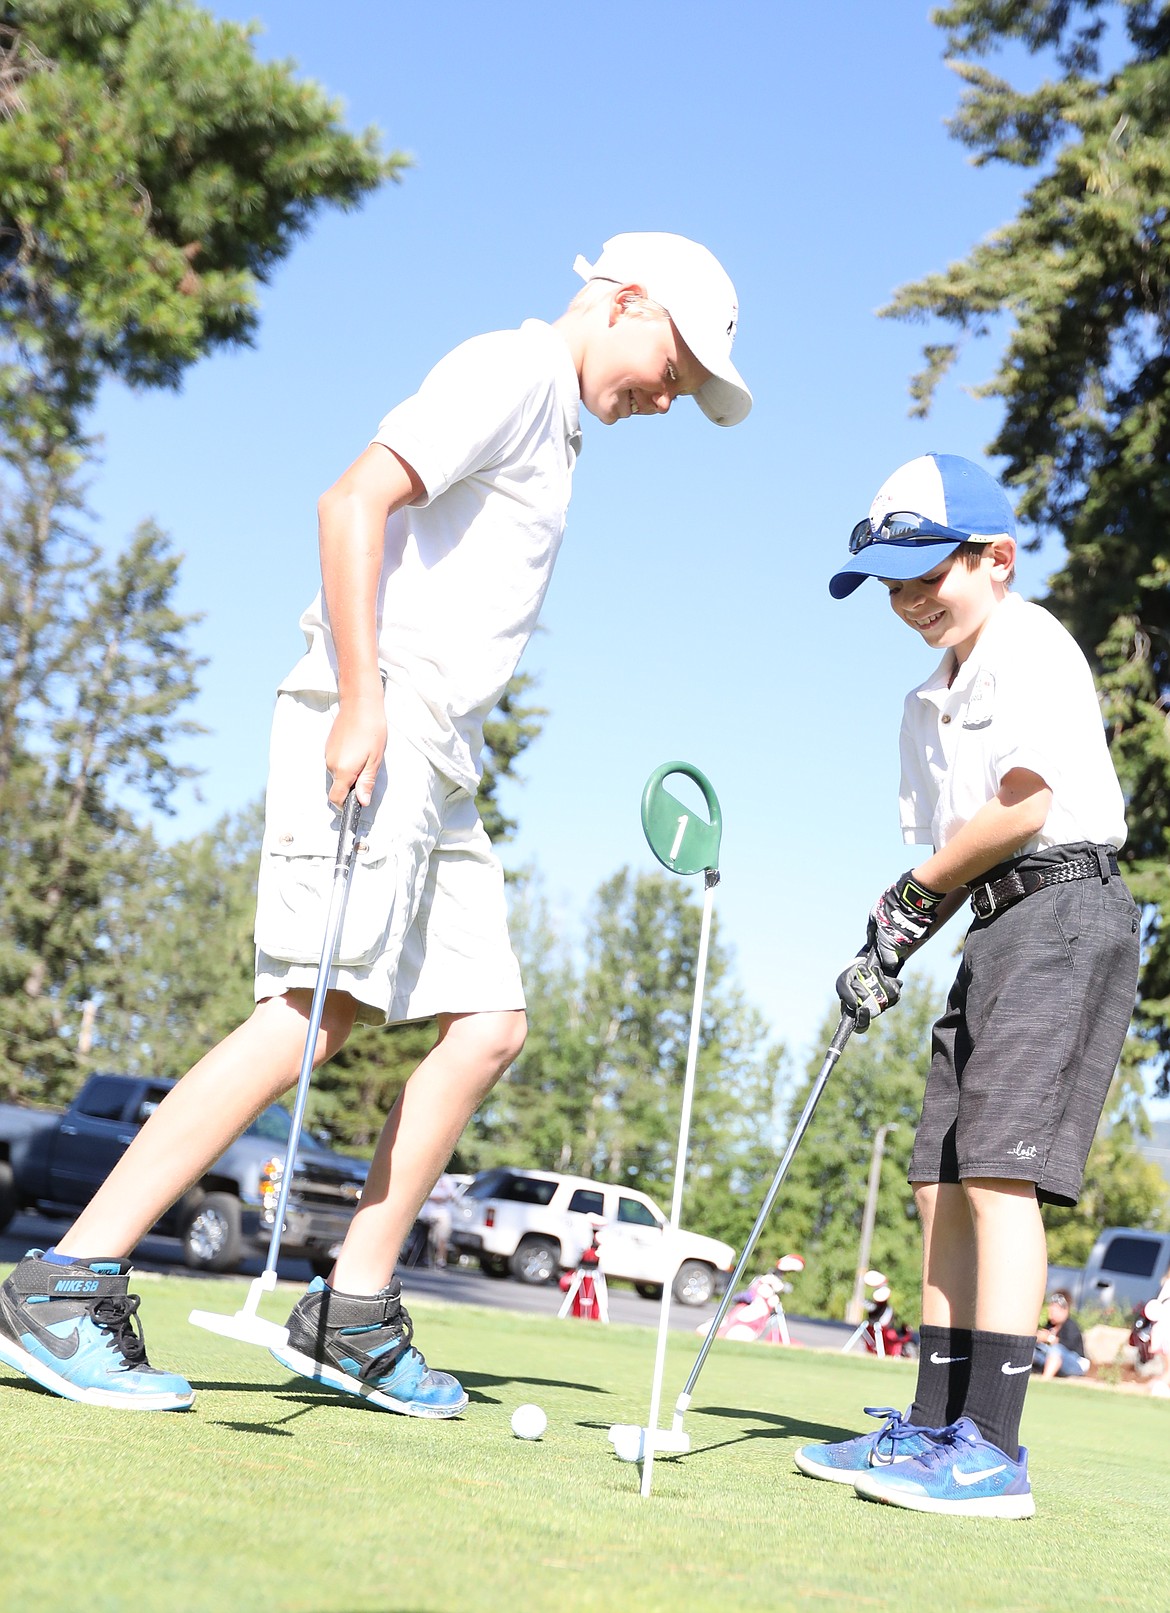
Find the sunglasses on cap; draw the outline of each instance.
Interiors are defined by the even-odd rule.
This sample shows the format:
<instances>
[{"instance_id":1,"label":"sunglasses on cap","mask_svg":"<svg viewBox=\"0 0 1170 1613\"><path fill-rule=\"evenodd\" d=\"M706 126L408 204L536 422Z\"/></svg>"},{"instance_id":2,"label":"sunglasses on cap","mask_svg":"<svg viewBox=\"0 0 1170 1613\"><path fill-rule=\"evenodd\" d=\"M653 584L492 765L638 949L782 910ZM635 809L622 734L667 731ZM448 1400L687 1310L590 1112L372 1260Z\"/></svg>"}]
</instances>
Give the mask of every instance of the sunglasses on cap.
<instances>
[{"instance_id":1,"label":"sunglasses on cap","mask_svg":"<svg viewBox=\"0 0 1170 1613\"><path fill-rule=\"evenodd\" d=\"M886 514L876 526L868 517L857 524L852 531L849 541L849 553L855 555L874 543L890 543L909 544L942 540L953 540L960 543L970 541L989 541L941 524L912 512L892 511Z\"/></svg>"}]
</instances>

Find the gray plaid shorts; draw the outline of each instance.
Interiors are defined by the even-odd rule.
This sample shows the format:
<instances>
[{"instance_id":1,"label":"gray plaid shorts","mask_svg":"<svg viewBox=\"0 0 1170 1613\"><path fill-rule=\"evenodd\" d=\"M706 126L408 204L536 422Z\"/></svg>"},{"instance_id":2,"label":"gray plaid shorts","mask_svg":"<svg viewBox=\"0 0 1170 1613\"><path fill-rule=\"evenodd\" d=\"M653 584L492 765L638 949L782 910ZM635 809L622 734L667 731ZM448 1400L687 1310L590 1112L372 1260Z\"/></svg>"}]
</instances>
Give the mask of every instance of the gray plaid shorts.
<instances>
[{"instance_id":1,"label":"gray plaid shorts","mask_svg":"<svg viewBox=\"0 0 1170 1613\"><path fill-rule=\"evenodd\" d=\"M1046 887L970 927L944 1014L934 1026L931 1063L908 1177L914 1183L958 1182L966 1177L1033 1181L1041 1202L1074 1206L1081 1191L1086 1160L1119 1058L1134 1007L1139 959L1139 912L1123 880L1114 874L1107 881L1094 877ZM1080 842L1026 855L984 877L1000 877L1009 867L1036 869L1089 856L1095 849Z\"/></svg>"}]
</instances>

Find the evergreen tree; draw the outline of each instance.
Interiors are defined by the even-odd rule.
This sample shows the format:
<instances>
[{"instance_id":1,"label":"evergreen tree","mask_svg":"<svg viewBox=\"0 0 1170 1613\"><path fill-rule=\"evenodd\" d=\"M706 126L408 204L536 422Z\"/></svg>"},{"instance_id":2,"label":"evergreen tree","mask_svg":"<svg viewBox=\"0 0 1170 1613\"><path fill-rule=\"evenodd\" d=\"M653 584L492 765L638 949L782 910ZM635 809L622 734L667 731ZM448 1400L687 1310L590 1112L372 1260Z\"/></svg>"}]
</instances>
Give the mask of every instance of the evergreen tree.
<instances>
[{"instance_id":1,"label":"evergreen tree","mask_svg":"<svg viewBox=\"0 0 1170 1613\"><path fill-rule=\"evenodd\" d=\"M129 874L145 854L131 814L143 802L163 810L180 773L170 754L197 668L171 600L178 563L158 529L144 525L121 556L106 565L82 522L81 471L92 447L81 428L99 382L111 374L135 385L177 385L186 367L214 347L248 341L257 322L257 290L325 202L349 207L386 178L398 178L406 159L380 156L374 131L355 138L340 127L337 109L315 85L298 83L288 65L257 62L247 29L218 21L186 0L15 0L0 5L0 1094L65 1097L78 1078L93 1005L118 994L113 940Z\"/></svg>"},{"instance_id":2,"label":"evergreen tree","mask_svg":"<svg viewBox=\"0 0 1170 1613\"><path fill-rule=\"evenodd\" d=\"M632 876L624 869L600 886L590 919L573 1052L587 1067L586 1100L566 1168L588 1175L628 1182L668 1202L672 1191L702 913L693 887L659 873ZM709 947L691 1130L691 1152L683 1210L688 1226L739 1240L754 1220L756 1190L768 1167L783 1048L769 1043L765 1025L734 983L730 958L720 941L716 916Z\"/></svg>"},{"instance_id":3,"label":"evergreen tree","mask_svg":"<svg viewBox=\"0 0 1170 1613\"><path fill-rule=\"evenodd\" d=\"M484 747L482 773L476 804L486 831L493 844L500 845L513 839L518 824L503 813L498 802L499 786L504 779L516 779L515 764L520 756L540 733L547 712L545 708L523 703L536 682L531 674L517 673L511 678L495 708L484 723Z\"/></svg>"},{"instance_id":4,"label":"evergreen tree","mask_svg":"<svg viewBox=\"0 0 1170 1613\"><path fill-rule=\"evenodd\" d=\"M853 1291L871 1159L878 1128L891 1125L883 1151L870 1265L889 1277L897 1316L916 1326L921 1314L921 1237L913 1195L906 1175L930 1056L930 1028L942 1005L932 988L911 976L899 1007L874 1021L864 1036L853 1035L834 1068L804 1140L794 1158L761 1250L766 1259L790 1251L806 1259L794 1303L815 1313L843 1317ZM836 1005L824 1020L804 1078L791 1094L785 1129L791 1129L802 1111L840 1017Z\"/></svg>"},{"instance_id":5,"label":"evergreen tree","mask_svg":"<svg viewBox=\"0 0 1170 1613\"><path fill-rule=\"evenodd\" d=\"M556 928L535 872L527 870L512 883L510 925L513 947L521 966L528 1006L528 1030L525 1046L504 1080L497 1085L473 1119L460 1148L460 1156L475 1169L503 1163L536 1165L565 1172L575 1169L574 1158L590 1107L591 1052L582 1013L578 977L570 946Z\"/></svg>"},{"instance_id":6,"label":"evergreen tree","mask_svg":"<svg viewBox=\"0 0 1170 1613\"><path fill-rule=\"evenodd\" d=\"M1165 1090L1170 1057L1170 652L1170 273L1170 10L1157 0L959 0L934 13L965 89L952 130L979 163L1005 162L1037 173L1016 218L974 248L967 258L900 290L887 312L903 318L944 320L962 336L988 334L997 315L1007 315L1010 330L997 372L981 391L1002 401L1003 420L988 452L1006 459L1006 481L1020 490L1019 510L1041 538L1055 534L1065 551L1046 601L1079 640L1098 678L1113 755L1128 803L1126 874L1145 913L1145 954L1136 1024L1146 1054L1157 1058ZM1024 92L991 71L985 59L1014 42L1051 64L1052 76ZM925 368L912 385L918 412L924 412L960 347L954 340L927 345Z\"/></svg>"},{"instance_id":7,"label":"evergreen tree","mask_svg":"<svg viewBox=\"0 0 1170 1613\"><path fill-rule=\"evenodd\" d=\"M94 1062L122 1072L176 1078L251 1013L254 948L252 936L262 812L259 801L237 814L226 814L212 829L167 848L145 830L127 847L113 879L107 883L103 908L110 965L95 1019Z\"/></svg>"},{"instance_id":8,"label":"evergreen tree","mask_svg":"<svg viewBox=\"0 0 1170 1613\"><path fill-rule=\"evenodd\" d=\"M0 1086L11 1095L67 1096L77 1078L76 1048L83 1004L100 991L112 967L102 919L107 883L132 837L131 802L146 799L163 810L184 771L170 760L170 744L194 726L176 714L193 691L197 661L185 641L189 621L172 607L179 562L161 531L146 523L111 565L95 565L84 577L84 591L70 593L73 614L63 635L57 668L37 689L40 723L26 722L5 794L7 808L0 823L0 987Z\"/></svg>"},{"instance_id":9,"label":"evergreen tree","mask_svg":"<svg viewBox=\"0 0 1170 1613\"><path fill-rule=\"evenodd\" d=\"M340 127L337 108L314 84L296 81L287 63L262 64L253 54L249 29L217 19L186 0L8 0L0 12L0 418L47 444L71 439L102 375L113 373L134 384L175 385L188 365L217 346L248 341L257 324L257 291L323 203L351 206L386 178L398 178L407 159L380 155L374 130L355 138Z\"/></svg>"}]
</instances>

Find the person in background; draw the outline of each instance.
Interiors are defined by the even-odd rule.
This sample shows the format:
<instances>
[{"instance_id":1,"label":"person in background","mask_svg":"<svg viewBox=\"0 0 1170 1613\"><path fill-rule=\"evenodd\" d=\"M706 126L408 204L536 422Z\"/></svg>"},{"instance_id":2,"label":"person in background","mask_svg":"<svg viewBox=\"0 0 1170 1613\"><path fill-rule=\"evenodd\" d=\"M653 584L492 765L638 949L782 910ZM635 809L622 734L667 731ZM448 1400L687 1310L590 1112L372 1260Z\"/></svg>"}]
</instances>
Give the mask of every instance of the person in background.
<instances>
[{"instance_id":1,"label":"person in background","mask_svg":"<svg viewBox=\"0 0 1170 1613\"><path fill-rule=\"evenodd\" d=\"M1057 1290L1048 1296L1046 1324L1037 1330L1037 1342L1033 1365L1038 1368L1043 1379L1084 1376L1091 1364L1084 1352L1084 1340L1080 1327L1071 1315L1070 1296L1063 1290Z\"/></svg>"}]
</instances>

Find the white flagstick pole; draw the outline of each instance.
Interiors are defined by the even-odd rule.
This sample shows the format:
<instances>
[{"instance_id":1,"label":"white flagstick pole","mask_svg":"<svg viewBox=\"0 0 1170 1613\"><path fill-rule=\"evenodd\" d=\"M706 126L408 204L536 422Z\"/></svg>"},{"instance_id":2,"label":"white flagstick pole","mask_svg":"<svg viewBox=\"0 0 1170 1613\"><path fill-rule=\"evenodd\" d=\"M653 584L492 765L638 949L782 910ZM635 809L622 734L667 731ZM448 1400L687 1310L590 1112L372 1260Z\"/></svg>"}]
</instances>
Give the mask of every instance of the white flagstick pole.
<instances>
[{"instance_id":1,"label":"white flagstick pole","mask_svg":"<svg viewBox=\"0 0 1170 1613\"><path fill-rule=\"evenodd\" d=\"M678 1237L698 1051L701 1033L702 1007L715 886L719 880L718 870L707 869L705 876L705 889L688 1051L683 1093L678 1147L669 1228L669 1247L664 1250L665 1266L648 1425L645 1432L645 1445L640 1492L642 1497L649 1497L652 1479L655 1437L657 1433L673 1281L672 1262L678 1247Z\"/></svg>"}]
</instances>

